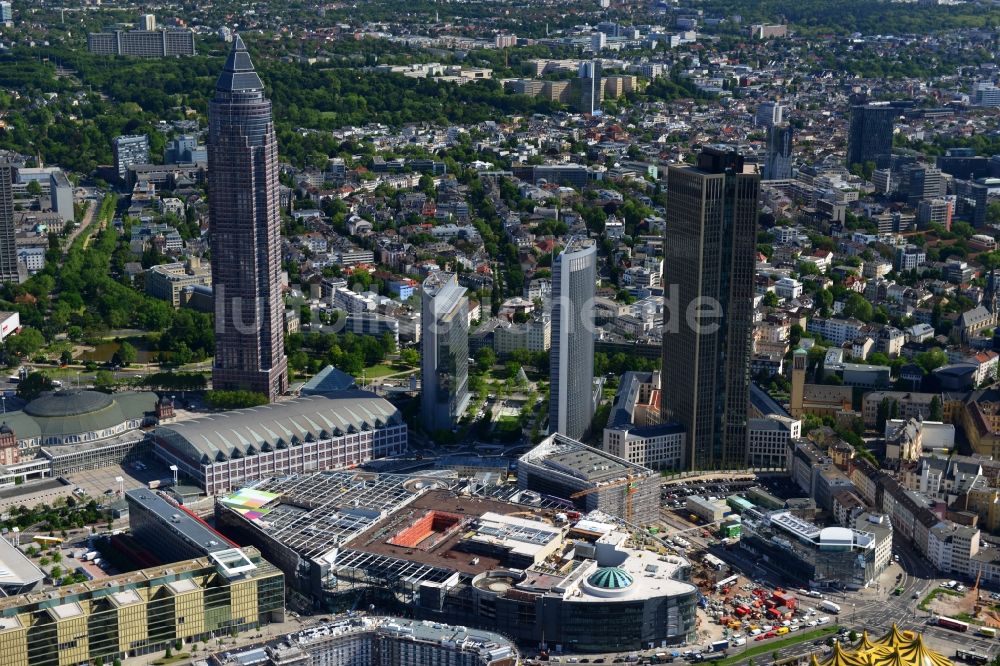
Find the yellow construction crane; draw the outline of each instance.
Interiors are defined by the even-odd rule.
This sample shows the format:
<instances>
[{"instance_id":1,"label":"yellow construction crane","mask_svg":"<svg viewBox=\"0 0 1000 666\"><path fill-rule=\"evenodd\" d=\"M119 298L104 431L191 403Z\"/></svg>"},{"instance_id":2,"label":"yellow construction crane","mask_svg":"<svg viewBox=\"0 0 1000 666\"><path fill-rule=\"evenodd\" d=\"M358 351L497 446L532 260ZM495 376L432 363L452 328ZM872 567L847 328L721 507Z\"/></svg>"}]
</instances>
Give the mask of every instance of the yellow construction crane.
<instances>
[{"instance_id":1,"label":"yellow construction crane","mask_svg":"<svg viewBox=\"0 0 1000 666\"><path fill-rule=\"evenodd\" d=\"M633 517L633 508L632 495L636 492L637 488L634 475L628 474L624 479L620 479L606 484L600 485L577 492L570 495L570 499L575 499L589 495L593 493L618 487L625 487L625 520L631 524Z\"/></svg>"}]
</instances>

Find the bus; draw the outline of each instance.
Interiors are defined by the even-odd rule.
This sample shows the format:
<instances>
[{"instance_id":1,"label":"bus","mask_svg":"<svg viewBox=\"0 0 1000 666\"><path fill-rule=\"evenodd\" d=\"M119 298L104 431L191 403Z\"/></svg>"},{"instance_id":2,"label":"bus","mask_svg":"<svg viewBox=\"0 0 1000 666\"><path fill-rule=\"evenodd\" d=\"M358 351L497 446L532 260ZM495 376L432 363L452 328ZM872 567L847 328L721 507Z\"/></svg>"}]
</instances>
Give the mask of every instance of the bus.
<instances>
[{"instance_id":1,"label":"bus","mask_svg":"<svg viewBox=\"0 0 1000 666\"><path fill-rule=\"evenodd\" d=\"M967 632L969 628L969 624L965 622L951 618L945 617L940 617L936 619L935 625L959 632Z\"/></svg>"},{"instance_id":2,"label":"bus","mask_svg":"<svg viewBox=\"0 0 1000 666\"><path fill-rule=\"evenodd\" d=\"M997 630L992 627L978 627L977 633L981 636L991 638L995 638L997 635Z\"/></svg>"},{"instance_id":3,"label":"bus","mask_svg":"<svg viewBox=\"0 0 1000 666\"><path fill-rule=\"evenodd\" d=\"M974 664L981 665L987 664L989 660L988 656L968 650L957 650L955 656L957 660L963 661Z\"/></svg>"},{"instance_id":4,"label":"bus","mask_svg":"<svg viewBox=\"0 0 1000 666\"><path fill-rule=\"evenodd\" d=\"M63 543L63 539L58 537L53 537L41 535L36 535L32 537L34 541L40 545L45 546L55 546Z\"/></svg>"}]
</instances>

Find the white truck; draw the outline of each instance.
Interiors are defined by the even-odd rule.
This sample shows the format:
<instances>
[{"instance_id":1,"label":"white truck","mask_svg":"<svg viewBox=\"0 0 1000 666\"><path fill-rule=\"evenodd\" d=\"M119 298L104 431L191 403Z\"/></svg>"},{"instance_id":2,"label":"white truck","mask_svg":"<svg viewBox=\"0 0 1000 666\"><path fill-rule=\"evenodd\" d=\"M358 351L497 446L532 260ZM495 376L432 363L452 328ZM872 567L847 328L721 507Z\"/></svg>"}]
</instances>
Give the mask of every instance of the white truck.
<instances>
[{"instance_id":1,"label":"white truck","mask_svg":"<svg viewBox=\"0 0 1000 666\"><path fill-rule=\"evenodd\" d=\"M841 610L840 606L833 602L829 600L822 600L818 605L819 608L825 611L836 614L840 612Z\"/></svg>"}]
</instances>

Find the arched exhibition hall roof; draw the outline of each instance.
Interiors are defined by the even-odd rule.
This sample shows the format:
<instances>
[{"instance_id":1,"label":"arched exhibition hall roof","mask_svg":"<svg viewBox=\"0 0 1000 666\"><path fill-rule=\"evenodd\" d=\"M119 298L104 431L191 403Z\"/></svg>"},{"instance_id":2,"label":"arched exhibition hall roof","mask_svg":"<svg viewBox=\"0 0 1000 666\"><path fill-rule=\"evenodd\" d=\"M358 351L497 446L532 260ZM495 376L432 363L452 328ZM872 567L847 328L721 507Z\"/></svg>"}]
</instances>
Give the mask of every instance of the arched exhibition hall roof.
<instances>
[{"instance_id":1,"label":"arched exhibition hall roof","mask_svg":"<svg viewBox=\"0 0 1000 666\"><path fill-rule=\"evenodd\" d=\"M152 432L155 438L197 465L254 455L273 450L298 446L305 442L328 439L403 423L401 414L391 403L369 391L349 390L327 395L303 396L290 400L257 407L215 413L157 428Z\"/></svg>"},{"instance_id":2,"label":"arched exhibition hall roof","mask_svg":"<svg viewBox=\"0 0 1000 666\"><path fill-rule=\"evenodd\" d=\"M72 389L44 393L27 404L22 411L7 413L2 419L19 439L42 438L64 438L68 436L101 431L118 426L129 421L143 420L146 413L152 411L157 401L156 393L149 392L126 392L110 394L89 390L78 390Z\"/></svg>"}]
</instances>

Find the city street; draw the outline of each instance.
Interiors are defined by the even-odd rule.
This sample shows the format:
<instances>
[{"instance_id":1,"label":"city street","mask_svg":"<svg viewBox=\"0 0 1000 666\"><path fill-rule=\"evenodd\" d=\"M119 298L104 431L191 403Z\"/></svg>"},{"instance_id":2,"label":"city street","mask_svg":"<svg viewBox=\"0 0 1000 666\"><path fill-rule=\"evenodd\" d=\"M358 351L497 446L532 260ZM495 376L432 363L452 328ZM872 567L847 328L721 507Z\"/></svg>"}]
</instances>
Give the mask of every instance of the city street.
<instances>
[{"instance_id":1,"label":"city street","mask_svg":"<svg viewBox=\"0 0 1000 666\"><path fill-rule=\"evenodd\" d=\"M908 543L897 543L893 550L899 557L899 562L893 562L879 580L878 587L851 592L829 592L824 595L841 607L841 613L830 617L832 621L847 629L860 633L866 630L875 637L886 632L894 625L922 633L930 646L951 658L957 649L971 650L991 657L1000 652L1000 645L996 640L968 633L964 634L927 624L930 615L917 609L917 605L932 590L946 580L937 578L931 566L916 553ZM759 562L751 561L737 549L729 550L712 547L711 552L726 561L733 569L765 585L778 586L782 584L782 574ZM826 639L793 645L777 650L779 660L812 653L825 648ZM687 540L701 544L705 541L698 532L691 532L684 536ZM806 607L814 606L819 599L803 598L799 602ZM744 650L762 643L748 642ZM895 588L902 588L899 595L894 594ZM897 584L896 574L902 575Z\"/></svg>"},{"instance_id":2,"label":"city street","mask_svg":"<svg viewBox=\"0 0 1000 666\"><path fill-rule=\"evenodd\" d=\"M930 613L918 610L917 606L930 592L948 579L940 579L930 564L916 552L911 544L897 538L893 545L894 559L871 587L855 591L826 591L823 596L841 607L840 614L830 614L831 622L860 634L864 629L877 636L888 631L893 624L922 633L930 646L951 658L958 649L970 650L992 657L1000 651L1000 645L996 640L972 634L973 628L965 634L929 624ZM681 482L664 487L664 507L660 510L661 524L669 538L677 534L690 544L687 548L677 548L692 562L699 562L705 553L710 553L722 559L731 569L731 573L739 573L764 587L794 589L784 573L765 560L752 558L738 547L727 549L722 547L714 535L706 537L703 532L713 528L709 525L690 523L680 501L690 493L724 495L735 480L731 478L701 479L697 481ZM778 659L785 659L829 649L824 638L799 643L776 650ZM808 597L800 597L799 604L807 608L815 607L821 600ZM746 652L755 647L766 646L768 641L748 641L740 650ZM699 635L699 642L711 634L703 623ZM750 657L738 663L749 663Z\"/></svg>"}]
</instances>

